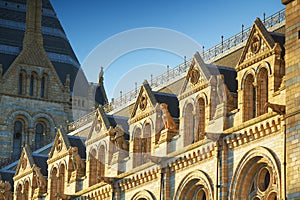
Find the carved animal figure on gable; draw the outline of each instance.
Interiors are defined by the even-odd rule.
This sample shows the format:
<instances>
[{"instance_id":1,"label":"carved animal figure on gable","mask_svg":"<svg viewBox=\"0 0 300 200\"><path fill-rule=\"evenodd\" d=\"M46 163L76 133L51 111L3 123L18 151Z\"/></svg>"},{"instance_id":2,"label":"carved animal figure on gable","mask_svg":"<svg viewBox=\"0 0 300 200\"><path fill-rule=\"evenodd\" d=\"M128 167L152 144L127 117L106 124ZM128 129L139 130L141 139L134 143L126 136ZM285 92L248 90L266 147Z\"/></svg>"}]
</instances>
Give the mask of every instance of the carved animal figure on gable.
<instances>
[{"instance_id":1,"label":"carved animal figure on gable","mask_svg":"<svg viewBox=\"0 0 300 200\"><path fill-rule=\"evenodd\" d=\"M161 102L160 107L162 111L162 118L164 125L164 129L171 129L169 130L175 129L175 125L176 126L174 121L168 109L168 105L166 103L162 103Z\"/></svg>"}]
</instances>

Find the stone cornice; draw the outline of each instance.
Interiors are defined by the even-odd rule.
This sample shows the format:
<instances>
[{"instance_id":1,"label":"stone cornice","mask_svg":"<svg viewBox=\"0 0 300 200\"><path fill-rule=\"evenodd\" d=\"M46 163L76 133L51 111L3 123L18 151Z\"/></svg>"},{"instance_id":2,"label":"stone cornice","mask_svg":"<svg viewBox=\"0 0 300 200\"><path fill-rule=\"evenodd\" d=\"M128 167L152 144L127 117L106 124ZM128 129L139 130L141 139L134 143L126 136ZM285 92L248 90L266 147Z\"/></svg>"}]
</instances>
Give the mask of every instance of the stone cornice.
<instances>
[{"instance_id":1,"label":"stone cornice","mask_svg":"<svg viewBox=\"0 0 300 200\"><path fill-rule=\"evenodd\" d=\"M13 180L16 181L32 173L33 173L34 166L33 168L23 173L19 174L18 175L13 177Z\"/></svg>"},{"instance_id":2,"label":"stone cornice","mask_svg":"<svg viewBox=\"0 0 300 200\"><path fill-rule=\"evenodd\" d=\"M123 190L130 190L149 182L153 181L157 179L160 173L160 169L158 168L153 168L155 169L150 169L146 171L138 173L139 174L134 174L130 177L127 177L119 183L119 187Z\"/></svg>"},{"instance_id":3,"label":"stone cornice","mask_svg":"<svg viewBox=\"0 0 300 200\"><path fill-rule=\"evenodd\" d=\"M22 98L30 100L40 101L49 102L63 104L71 105L71 101L70 103L69 99L65 101L60 101L54 100L47 98L32 97L24 95L6 94L8 93L0 93L0 95L14 97L12 98L17 98L21 99Z\"/></svg>"},{"instance_id":4,"label":"stone cornice","mask_svg":"<svg viewBox=\"0 0 300 200\"><path fill-rule=\"evenodd\" d=\"M85 145L86 143L86 147L87 146L92 144L108 136L110 136L108 131L104 133L99 135L99 136L96 137L88 140L89 141L86 141Z\"/></svg>"},{"instance_id":5,"label":"stone cornice","mask_svg":"<svg viewBox=\"0 0 300 200\"><path fill-rule=\"evenodd\" d=\"M65 152L58 155L59 156L54 156L51 158L47 160L47 163L48 165L52 163L65 157L68 155L71 155L72 153L72 148L71 148Z\"/></svg>"},{"instance_id":6,"label":"stone cornice","mask_svg":"<svg viewBox=\"0 0 300 200\"><path fill-rule=\"evenodd\" d=\"M238 72L256 63L258 63L258 62L263 60L275 54L276 50L274 49L273 49L272 50L264 52L261 53L256 55L248 60L244 62L238 66L236 67L236 71Z\"/></svg>"},{"instance_id":7,"label":"stone cornice","mask_svg":"<svg viewBox=\"0 0 300 200\"><path fill-rule=\"evenodd\" d=\"M251 142L272 134L279 133L282 131L282 127L281 123L282 119L282 116L278 115L276 115L272 117L265 118L265 120L260 120L255 123L250 126L246 126L237 133L231 132L234 134L228 135L228 136L224 138L225 142L228 144L229 148L235 148L247 143Z\"/></svg>"},{"instance_id":8,"label":"stone cornice","mask_svg":"<svg viewBox=\"0 0 300 200\"><path fill-rule=\"evenodd\" d=\"M142 119L147 117L155 113L156 111L154 107L153 109L152 109L147 112L140 114L129 120L128 124L129 122L129 126L130 125L141 120Z\"/></svg>"},{"instance_id":9,"label":"stone cornice","mask_svg":"<svg viewBox=\"0 0 300 200\"><path fill-rule=\"evenodd\" d=\"M181 94L178 96L178 100L181 100L193 94L194 93L195 93L203 89L208 87L210 85L207 83L204 83L197 85L190 90Z\"/></svg>"}]
</instances>

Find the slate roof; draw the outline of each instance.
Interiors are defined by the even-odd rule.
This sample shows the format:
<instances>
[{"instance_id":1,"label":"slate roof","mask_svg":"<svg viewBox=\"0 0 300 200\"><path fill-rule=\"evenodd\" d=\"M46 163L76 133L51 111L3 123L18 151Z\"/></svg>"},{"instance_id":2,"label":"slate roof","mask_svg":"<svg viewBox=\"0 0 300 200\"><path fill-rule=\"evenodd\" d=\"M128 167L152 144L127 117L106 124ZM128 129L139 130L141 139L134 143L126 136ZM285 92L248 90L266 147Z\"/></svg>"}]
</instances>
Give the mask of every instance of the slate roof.
<instances>
[{"instance_id":1,"label":"slate roof","mask_svg":"<svg viewBox=\"0 0 300 200\"><path fill-rule=\"evenodd\" d=\"M269 33L272 37L275 42L280 44L281 47L283 51L282 50L281 57L284 58L285 52L284 43L285 45L285 35L280 33L274 32L269 32Z\"/></svg>"},{"instance_id":2,"label":"slate roof","mask_svg":"<svg viewBox=\"0 0 300 200\"><path fill-rule=\"evenodd\" d=\"M80 66L79 62L69 42L61 24L57 17L55 12L49 0L42 0L42 26L44 47L62 83L65 84L66 74L70 74L71 84L71 91L73 91L73 86L76 76L76 74ZM0 64L2 64L4 74L17 56L21 51L25 28L26 12L26 0L0 0ZM83 84L88 86L86 79L83 79Z\"/></svg>"},{"instance_id":3,"label":"slate roof","mask_svg":"<svg viewBox=\"0 0 300 200\"><path fill-rule=\"evenodd\" d=\"M71 146L73 147L77 147L78 149L78 153L82 159L86 159L86 153L85 138L77 136L67 135L68 138Z\"/></svg>"},{"instance_id":4,"label":"slate roof","mask_svg":"<svg viewBox=\"0 0 300 200\"><path fill-rule=\"evenodd\" d=\"M48 156L43 155L39 154L32 154L33 159L35 164L40 168L41 168L41 172L43 176L48 176L48 167L47 162Z\"/></svg>"},{"instance_id":5,"label":"slate roof","mask_svg":"<svg viewBox=\"0 0 300 200\"><path fill-rule=\"evenodd\" d=\"M176 95L174 94L165 93L161 92L153 92L154 96L158 103L166 103L168 105L168 109L172 117L179 118L179 102Z\"/></svg>"},{"instance_id":6,"label":"slate roof","mask_svg":"<svg viewBox=\"0 0 300 200\"><path fill-rule=\"evenodd\" d=\"M128 119L130 118L120 116L108 115L107 116L107 117L111 125L111 126L116 127L118 124L121 127L125 134L125 139L128 140L129 140L129 130Z\"/></svg>"},{"instance_id":7,"label":"slate roof","mask_svg":"<svg viewBox=\"0 0 300 200\"><path fill-rule=\"evenodd\" d=\"M224 66L208 65L207 66L211 74L215 75L222 74L224 77L224 81L226 85L230 92L235 93L237 93L237 89L238 85L237 80L236 81L237 74L234 68L226 67Z\"/></svg>"}]
</instances>

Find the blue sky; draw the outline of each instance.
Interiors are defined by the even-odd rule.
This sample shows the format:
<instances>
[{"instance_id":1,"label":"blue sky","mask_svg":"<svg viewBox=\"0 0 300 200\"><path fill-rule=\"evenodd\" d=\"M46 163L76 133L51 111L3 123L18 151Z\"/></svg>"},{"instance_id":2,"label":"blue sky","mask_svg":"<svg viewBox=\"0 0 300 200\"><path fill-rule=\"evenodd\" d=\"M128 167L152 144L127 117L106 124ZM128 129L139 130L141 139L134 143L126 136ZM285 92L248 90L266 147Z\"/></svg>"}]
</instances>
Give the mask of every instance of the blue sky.
<instances>
[{"instance_id":1,"label":"blue sky","mask_svg":"<svg viewBox=\"0 0 300 200\"><path fill-rule=\"evenodd\" d=\"M108 39L119 33L133 29L147 27L156 27L174 30L191 38L206 49L220 43L222 34L225 39L241 31L241 25L244 24L246 28L252 25L256 17L262 18L264 12L268 16L284 8L280 0L250 0L246 1L242 0L214 0L210 1L196 0L175 0L171 1L159 0L129 0L125 1L119 0L112 0L108 1L100 0L91 0L87 1L77 0L70 1L52 0L51 1L76 54L81 63L85 62L88 56L96 46ZM134 88L134 80L130 81L131 78L119 88L116 85L126 73L142 66L144 73L138 73L136 79L139 85L144 78L150 79L149 69L152 69L154 76L159 74L166 70L166 65L174 66L183 62L182 56L175 55L171 52L162 51L158 49L148 49L136 50L128 53L111 62L109 68L105 65L105 83L108 96L112 97L120 92L116 90L129 90ZM97 81L99 69L102 64L100 59L94 66L89 66L85 71L89 81ZM193 55L185 55L189 58ZM101 53L105 56L105 51ZM151 62L156 64L151 66Z\"/></svg>"}]
</instances>

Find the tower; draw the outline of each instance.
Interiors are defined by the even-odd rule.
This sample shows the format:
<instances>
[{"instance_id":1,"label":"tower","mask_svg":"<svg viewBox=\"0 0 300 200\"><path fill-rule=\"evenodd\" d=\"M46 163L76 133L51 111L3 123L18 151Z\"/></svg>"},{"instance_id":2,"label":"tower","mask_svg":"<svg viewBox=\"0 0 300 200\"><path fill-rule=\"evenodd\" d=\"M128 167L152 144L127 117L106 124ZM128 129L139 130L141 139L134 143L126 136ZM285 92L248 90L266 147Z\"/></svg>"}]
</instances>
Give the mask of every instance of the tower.
<instances>
[{"instance_id":1,"label":"tower","mask_svg":"<svg viewBox=\"0 0 300 200\"><path fill-rule=\"evenodd\" d=\"M300 162L300 147L299 143L300 131L300 14L300 0L282 0L282 3L286 5L286 39L285 46L286 54L285 52L286 94L286 160L287 164L286 169L287 169L286 176L286 189L288 199L300 199L300 182L299 178Z\"/></svg>"},{"instance_id":2,"label":"tower","mask_svg":"<svg viewBox=\"0 0 300 200\"><path fill-rule=\"evenodd\" d=\"M76 75L80 65L69 43L66 35L61 25L49 0L37 0L17 1L9 0L4 2L0 9L2 14L0 17L5 23L0 23L0 30L1 34L0 43L0 107L1 112L0 119L0 146L1 150L0 161L0 166L4 164L3 161L9 162L19 158L23 146L27 145L33 150L37 149L52 141L55 135L55 130L58 126L63 125L72 120L70 95L73 90L73 86ZM88 84L86 80L82 84Z\"/></svg>"}]
</instances>

